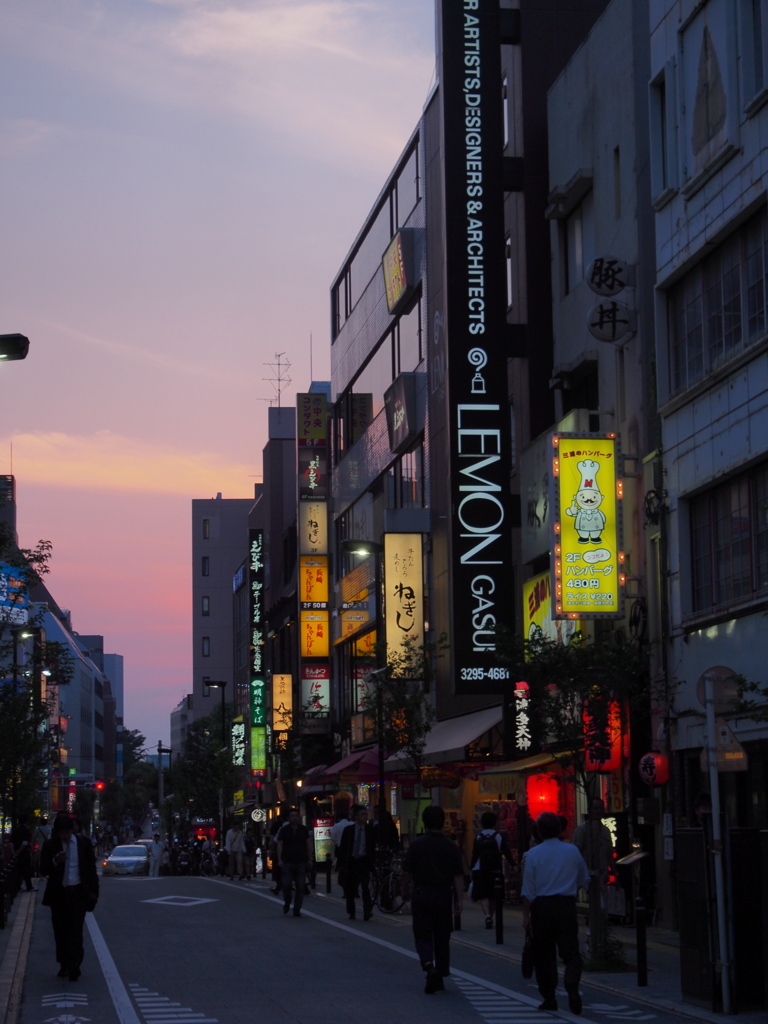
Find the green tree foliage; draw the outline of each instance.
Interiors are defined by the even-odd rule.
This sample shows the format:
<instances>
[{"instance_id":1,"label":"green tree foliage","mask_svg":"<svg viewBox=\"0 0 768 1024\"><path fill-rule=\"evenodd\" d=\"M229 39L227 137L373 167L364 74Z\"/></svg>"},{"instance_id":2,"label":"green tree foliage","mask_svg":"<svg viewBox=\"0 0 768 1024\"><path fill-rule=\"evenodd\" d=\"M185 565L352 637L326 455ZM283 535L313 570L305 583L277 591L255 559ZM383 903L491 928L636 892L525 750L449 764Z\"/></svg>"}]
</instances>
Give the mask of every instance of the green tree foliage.
<instances>
[{"instance_id":1,"label":"green tree foliage","mask_svg":"<svg viewBox=\"0 0 768 1024\"><path fill-rule=\"evenodd\" d=\"M499 640L500 661L510 667L510 679L528 684L527 710L533 743L548 751L570 777L590 796L596 776L587 769L587 759L594 761L606 760L611 748L610 714L612 702L618 702L623 718L630 716L636 725L646 720L651 708L652 692L648 651L646 647L624 642L618 632L590 641L577 632L567 644L547 637L538 629L528 639L506 632Z\"/></svg>"},{"instance_id":2,"label":"green tree foliage","mask_svg":"<svg viewBox=\"0 0 768 1024\"><path fill-rule=\"evenodd\" d=\"M220 802L223 798L225 808L229 805L239 777L238 770L233 765L228 745L222 747L221 715L218 707L212 714L193 723L190 727L182 756L175 759L171 768L166 773L166 791L169 795L172 812L180 815L182 820L190 820L194 817L219 821ZM232 716L232 705L226 705L225 737L229 736Z\"/></svg>"},{"instance_id":3,"label":"green tree foliage","mask_svg":"<svg viewBox=\"0 0 768 1024\"><path fill-rule=\"evenodd\" d=\"M146 737L137 730L123 729L122 733L123 753L123 772L124 778L134 765L143 761L146 755Z\"/></svg>"},{"instance_id":4,"label":"green tree foliage","mask_svg":"<svg viewBox=\"0 0 768 1024\"><path fill-rule=\"evenodd\" d=\"M434 675L435 661L446 654L449 648L446 634L441 634L438 640L417 644L412 637L405 637L399 648L387 647L386 665L372 672L371 688L362 702L363 710L373 715L377 722L381 715L383 745L389 757L399 756L409 769L418 774L416 821L420 821L421 777L425 762L424 752L434 719L434 710L430 696Z\"/></svg>"},{"instance_id":5,"label":"green tree foliage","mask_svg":"<svg viewBox=\"0 0 768 1024\"><path fill-rule=\"evenodd\" d=\"M156 804L158 797L158 773L155 765L146 761L138 761L132 765L124 775L123 792L125 809L131 816L137 824L141 822L148 812L150 802Z\"/></svg>"}]
</instances>

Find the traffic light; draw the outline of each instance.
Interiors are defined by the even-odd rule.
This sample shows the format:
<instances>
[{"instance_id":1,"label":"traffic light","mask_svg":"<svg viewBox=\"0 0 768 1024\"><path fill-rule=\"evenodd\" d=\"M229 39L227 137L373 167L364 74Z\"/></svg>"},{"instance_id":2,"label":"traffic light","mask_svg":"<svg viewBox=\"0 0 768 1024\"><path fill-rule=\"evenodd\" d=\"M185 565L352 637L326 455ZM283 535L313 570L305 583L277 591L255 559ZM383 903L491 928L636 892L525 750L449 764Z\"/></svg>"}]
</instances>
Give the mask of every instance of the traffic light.
<instances>
[{"instance_id":1,"label":"traffic light","mask_svg":"<svg viewBox=\"0 0 768 1024\"><path fill-rule=\"evenodd\" d=\"M106 784L102 781L97 781L95 784L95 788L100 791L104 789L105 785Z\"/></svg>"}]
</instances>

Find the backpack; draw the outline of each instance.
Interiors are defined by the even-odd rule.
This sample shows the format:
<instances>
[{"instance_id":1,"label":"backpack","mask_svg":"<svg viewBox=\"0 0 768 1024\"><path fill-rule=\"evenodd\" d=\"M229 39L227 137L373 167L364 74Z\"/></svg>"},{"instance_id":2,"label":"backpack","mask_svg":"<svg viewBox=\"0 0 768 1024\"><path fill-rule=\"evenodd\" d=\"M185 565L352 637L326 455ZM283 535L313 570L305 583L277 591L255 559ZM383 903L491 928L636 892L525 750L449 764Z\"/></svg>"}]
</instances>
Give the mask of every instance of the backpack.
<instances>
[{"instance_id":1,"label":"backpack","mask_svg":"<svg viewBox=\"0 0 768 1024\"><path fill-rule=\"evenodd\" d=\"M475 844L475 862L478 866L477 870L493 874L500 872L502 867L502 859L496 832L490 835L480 833L477 837Z\"/></svg>"}]
</instances>

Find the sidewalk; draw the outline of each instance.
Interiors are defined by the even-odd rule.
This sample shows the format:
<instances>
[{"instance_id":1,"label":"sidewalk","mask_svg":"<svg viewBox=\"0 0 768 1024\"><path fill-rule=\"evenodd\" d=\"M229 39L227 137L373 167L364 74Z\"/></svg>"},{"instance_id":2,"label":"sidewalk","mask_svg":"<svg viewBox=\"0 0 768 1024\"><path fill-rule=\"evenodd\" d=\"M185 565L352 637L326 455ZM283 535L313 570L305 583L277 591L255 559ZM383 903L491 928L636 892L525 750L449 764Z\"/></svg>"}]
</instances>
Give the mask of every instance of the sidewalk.
<instances>
[{"instance_id":1,"label":"sidewalk","mask_svg":"<svg viewBox=\"0 0 768 1024\"><path fill-rule=\"evenodd\" d=\"M623 943L628 971L604 973L583 972L582 988L597 990L620 998L629 998L655 1009L679 1014L690 1019L721 1024L730 1019L746 1024L766 1024L766 1011L745 1012L729 1017L683 1000L680 983L679 938L677 933L660 927L647 927L648 986L638 987L636 969L636 935L635 928L611 925L610 932ZM505 904L503 909L504 943L497 946L495 928L487 931L481 906L465 899L461 930L453 934L452 942L484 949L494 955L508 959L518 971L524 938L521 907ZM318 887L312 896L344 904L334 875L332 894L326 895L325 880L318 875ZM410 927L410 914L388 917Z\"/></svg>"}]
</instances>

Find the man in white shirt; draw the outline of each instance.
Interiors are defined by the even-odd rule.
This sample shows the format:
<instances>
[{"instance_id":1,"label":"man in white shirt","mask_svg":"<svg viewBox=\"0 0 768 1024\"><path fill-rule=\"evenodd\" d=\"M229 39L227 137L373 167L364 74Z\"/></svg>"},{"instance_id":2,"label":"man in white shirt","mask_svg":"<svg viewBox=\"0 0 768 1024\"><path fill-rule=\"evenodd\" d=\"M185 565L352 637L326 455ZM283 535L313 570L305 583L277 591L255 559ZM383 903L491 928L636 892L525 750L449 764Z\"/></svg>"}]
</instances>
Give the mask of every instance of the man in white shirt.
<instances>
[{"instance_id":1,"label":"man in white shirt","mask_svg":"<svg viewBox=\"0 0 768 1024\"><path fill-rule=\"evenodd\" d=\"M537 818L536 823L541 843L526 852L522 891L524 928L531 928L536 979L543 1001L538 1008L542 1010L558 1010L555 995L558 977L557 951L565 964L564 985L568 994L570 1011L576 1014L581 1014L582 1002L579 992L582 964L578 941L578 921L576 911L576 896L579 888L588 884L589 872L583 857L575 846L560 841L561 821L555 813L544 812Z\"/></svg>"},{"instance_id":2,"label":"man in white shirt","mask_svg":"<svg viewBox=\"0 0 768 1024\"><path fill-rule=\"evenodd\" d=\"M60 966L58 977L68 977L71 982L80 978L83 955L83 929L85 913L95 907L99 893L99 883L93 847L88 837L73 832L73 821L66 815L60 814L54 822L51 839L46 841L41 852L41 874L48 878L42 904L50 907L56 947L56 957Z\"/></svg>"},{"instance_id":3,"label":"man in white shirt","mask_svg":"<svg viewBox=\"0 0 768 1024\"><path fill-rule=\"evenodd\" d=\"M227 869L230 880L233 880L235 874L237 874L240 880L244 879L243 864L243 856L245 849L245 838L242 830L234 822L226 834L225 841L225 849L227 853Z\"/></svg>"},{"instance_id":4,"label":"man in white shirt","mask_svg":"<svg viewBox=\"0 0 768 1024\"><path fill-rule=\"evenodd\" d=\"M166 848L160 837L159 833L154 833L153 841L149 848L150 868L149 873L150 877L159 877L160 869Z\"/></svg>"}]
</instances>

